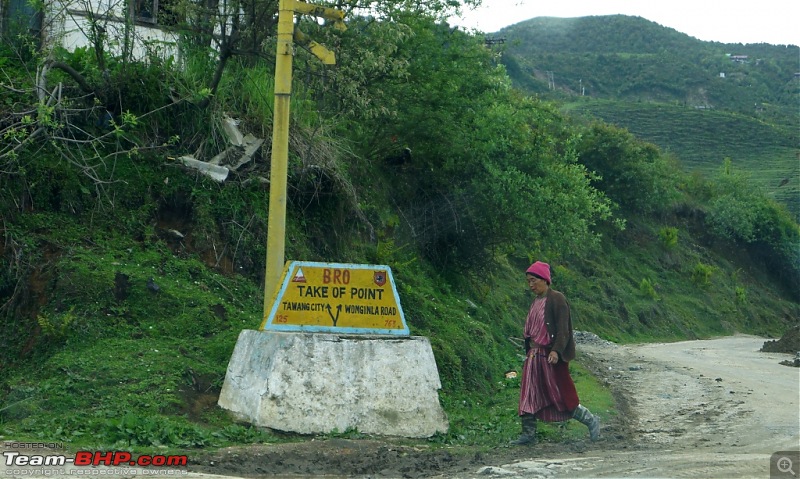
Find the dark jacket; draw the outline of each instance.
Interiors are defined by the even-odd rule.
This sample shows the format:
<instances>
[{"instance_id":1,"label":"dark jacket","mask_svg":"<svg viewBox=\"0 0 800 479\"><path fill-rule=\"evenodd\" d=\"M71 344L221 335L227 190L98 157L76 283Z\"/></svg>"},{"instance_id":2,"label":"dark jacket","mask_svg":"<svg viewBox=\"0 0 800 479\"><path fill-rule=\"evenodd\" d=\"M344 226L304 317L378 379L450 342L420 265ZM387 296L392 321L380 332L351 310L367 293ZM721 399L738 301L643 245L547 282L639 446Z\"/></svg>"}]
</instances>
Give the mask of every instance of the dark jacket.
<instances>
[{"instance_id":1,"label":"dark jacket","mask_svg":"<svg viewBox=\"0 0 800 479\"><path fill-rule=\"evenodd\" d=\"M569 303L561 292L551 289L546 293L547 300L544 314L544 318L547 329L551 339L551 349L557 352L561 361L569 362L575 358L575 344L573 333Z\"/></svg>"}]
</instances>

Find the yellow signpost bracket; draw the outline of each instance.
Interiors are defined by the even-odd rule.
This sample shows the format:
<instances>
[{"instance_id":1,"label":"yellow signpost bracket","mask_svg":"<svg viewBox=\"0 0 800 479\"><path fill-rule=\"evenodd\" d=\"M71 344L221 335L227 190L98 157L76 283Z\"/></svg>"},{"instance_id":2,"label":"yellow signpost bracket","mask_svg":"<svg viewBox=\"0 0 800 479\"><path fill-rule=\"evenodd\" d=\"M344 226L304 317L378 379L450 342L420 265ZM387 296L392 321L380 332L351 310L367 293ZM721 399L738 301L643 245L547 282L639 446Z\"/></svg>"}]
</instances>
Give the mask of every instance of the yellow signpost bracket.
<instances>
[{"instance_id":1,"label":"yellow signpost bracket","mask_svg":"<svg viewBox=\"0 0 800 479\"><path fill-rule=\"evenodd\" d=\"M344 17L344 12L331 8L318 6L298 1L294 1L294 11L299 13L317 16L325 19L334 21L334 28L340 31L346 30L346 26L343 21Z\"/></svg>"},{"instance_id":2,"label":"yellow signpost bracket","mask_svg":"<svg viewBox=\"0 0 800 479\"><path fill-rule=\"evenodd\" d=\"M294 0L279 0L279 11L276 54L273 132L270 178L270 191L264 295L264 316L269 311L280 281L280 277L284 266L288 157L290 105L292 76L293 42L295 35L294 16L295 12L318 16L334 22L334 27L340 30L347 29L343 21L345 12ZM309 39L308 44L313 54L327 64L335 64L335 58L332 52ZM298 36L302 39L309 38L300 32Z\"/></svg>"},{"instance_id":3,"label":"yellow signpost bracket","mask_svg":"<svg viewBox=\"0 0 800 479\"><path fill-rule=\"evenodd\" d=\"M294 29L294 39L297 43L307 47L313 54L325 64L331 65L335 64L335 54L320 44L313 40L308 36L297 28Z\"/></svg>"}]
</instances>

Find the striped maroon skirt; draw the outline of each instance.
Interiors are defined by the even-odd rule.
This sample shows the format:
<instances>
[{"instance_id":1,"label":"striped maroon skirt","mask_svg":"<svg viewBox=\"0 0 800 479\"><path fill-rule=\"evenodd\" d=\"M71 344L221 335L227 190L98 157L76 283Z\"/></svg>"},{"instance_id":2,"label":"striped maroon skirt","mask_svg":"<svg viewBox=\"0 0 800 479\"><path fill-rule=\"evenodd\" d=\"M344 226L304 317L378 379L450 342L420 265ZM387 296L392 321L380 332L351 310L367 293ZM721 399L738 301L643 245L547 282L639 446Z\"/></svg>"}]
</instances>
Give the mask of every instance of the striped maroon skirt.
<instances>
[{"instance_id":1,"label":"striped maroon skirt","mask_svg":"<svg viewBox=\"0 0 800 479\"><path fill-rule=\"evenodd\" d=\"M556 365L547 364L547 358L550 348L535 347L530 350L527 358L523 366L519 407L519 415L532 414L539 420L551 422L564 421L570 419L579 403L579 399L569 371L568 363L560 361Z\"/></svg>"}]
</instances>

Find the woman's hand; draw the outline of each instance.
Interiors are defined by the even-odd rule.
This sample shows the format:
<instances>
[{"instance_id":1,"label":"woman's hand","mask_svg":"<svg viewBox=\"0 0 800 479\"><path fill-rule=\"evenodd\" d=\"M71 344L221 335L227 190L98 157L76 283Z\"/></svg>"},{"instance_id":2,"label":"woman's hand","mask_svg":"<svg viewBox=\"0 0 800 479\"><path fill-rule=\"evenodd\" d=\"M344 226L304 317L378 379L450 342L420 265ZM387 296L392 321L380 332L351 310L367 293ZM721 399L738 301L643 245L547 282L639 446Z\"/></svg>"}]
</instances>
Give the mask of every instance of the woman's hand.
<instances>
[{"instance_id":1,"label":"woman's hand","mask_svg":"<svg viewBox=\"0 0 800 479\"><path fill-rule=\"evenodd\" d=\"M558 353L554 351L552 351L548 354L547 361L550 364L554 364L558 363L559 360Z\"/></svg>"}]
</instances>

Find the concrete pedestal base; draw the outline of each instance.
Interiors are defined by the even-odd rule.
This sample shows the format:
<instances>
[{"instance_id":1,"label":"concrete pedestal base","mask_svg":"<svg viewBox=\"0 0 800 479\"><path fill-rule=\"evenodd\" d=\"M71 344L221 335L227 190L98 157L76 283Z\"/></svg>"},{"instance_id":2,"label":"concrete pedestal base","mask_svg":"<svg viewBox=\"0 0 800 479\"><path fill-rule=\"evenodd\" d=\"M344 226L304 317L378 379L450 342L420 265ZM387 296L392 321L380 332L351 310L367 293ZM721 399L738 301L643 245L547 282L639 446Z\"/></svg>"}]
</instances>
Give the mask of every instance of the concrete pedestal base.
<instances>
[{"instance_id":1,"label":"concrete pedestal base","mask_svg":"<svg viewBox=\"0 0 800 479\"><path fill-rule=\"evenodd\" d=\"M439 403L438 392L441 386L430 343L426 337L408 337L400 338L312 333L281 333L264 331L244 330L240 334L229 364L218 404L241 419L257 426L307 434L356 429L362 433L409 437L428 437L448 430L448 421Z\"/></svg>"}]
</instances>

